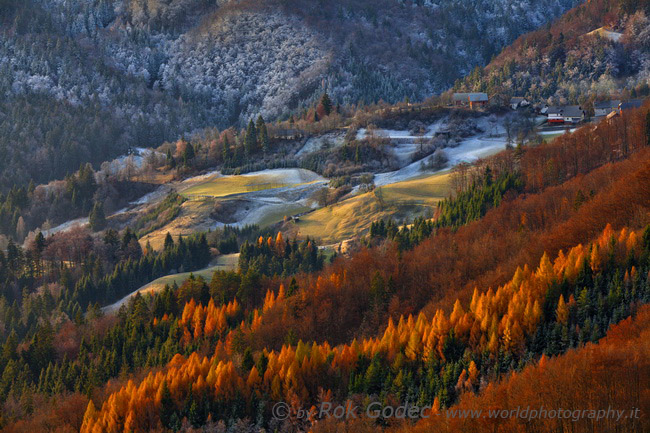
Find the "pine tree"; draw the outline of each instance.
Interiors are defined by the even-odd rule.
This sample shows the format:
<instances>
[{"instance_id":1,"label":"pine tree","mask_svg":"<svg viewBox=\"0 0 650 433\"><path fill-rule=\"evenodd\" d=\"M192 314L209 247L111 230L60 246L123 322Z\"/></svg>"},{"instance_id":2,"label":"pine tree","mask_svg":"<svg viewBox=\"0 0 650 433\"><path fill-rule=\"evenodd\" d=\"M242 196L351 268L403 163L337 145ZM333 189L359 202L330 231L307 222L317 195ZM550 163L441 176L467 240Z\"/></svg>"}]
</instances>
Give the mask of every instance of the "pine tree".
<instances>
[{"instance_id":1,"label":"pine tree","mask_svg":"<svg viewBox=\"0 0 650 433\"><path fill-rule=\"evenodd\" d=\"M645 251L650 252L650 225L647 225L642 235L642 244Z\"/></svg>"},{"instance_id":2,"label":"pine tree","mask_svg":"<svg viewBox=\"0 0 650 433\"><path fill-rule=\"evenodd\" d=\"M256 151L257 143L257 133L255 125L251 119L248 124L245 139L245 151L247 157L251 155Z\"/></svg>"},{"instance_id":3,"label":"pine tree","mask_svg":"<svg viewBox=\"0 0 650 433\"><path fill-rule=\"evenodd\" d=\"M320 103L323 109L323 111L326 116L331 114L332 110L332 102L328 94L324 93L321 98Z\"/></svg>"},{"instance_id":4,"label":"pine tree","mask_svg":"<svg viewBox=\"0 0 650 433\"><path fill-rule=\"evenodd\" d=\"M168 250L174 247L174 241L170 233L168 232L167 231L164 242L164 250Z\"/></svg>"},{"instance_id":5,"label":"pine tree","mask_svg":"<svg viewBox=\"0 0 650 433\"><path fill-rule=\"evenodd\" d=\"M13 328L2 349L2 358L6 361L17 358L18 336Z\"/></svg>"},{"instance_id":6,"label":"pine tree","mask_svg":"<svg viewBox=\"0 0 650 433\"><path fill-rule=\"evenodd\" d=\"M39 231L35 239L35 244L36 250L40 253L38 254L42 253L46 246L46 240L42 232Z\"/></svg>"},{"instance_id":7,"label":"pine tree","mask_svg":"<svg viewBox=\"0 0 650 433\"><path fill-rule=\"evenodd\" d=\"M172 153L171 149L168 149L166 155L167 164L170 168L174 168L176 166L176 162L172 154Z\"/></svg>"},{"instance_id":8,"label":"pine tree","mask_svg":"<svg viewBox=\"0 0 650 433\"><path fill-rule=\"evenodd\" d=\"M204 418L201 410L200 409L196 399L193 399L192 403L191 403L188 415L189 420L193 427L197 427L201 426L204 422Z\"/></svg>"},{"instance_id":9,"label":"pine tree","mask_svg":"<svg viewBox=\"0 0 650 433\"><path fill-rule=\"evenodd\" d=\"M386 288L384 279L378 270L376 271L373 277L371 282L370 291L371 301L377 306L382 305L385 299L386 293L385 288Z\"/></svg>"},{"instance_id":10,"label":"pine tree","mask_svg":"<svg viewBox=\"0 0 650 433\"><path fill-rule=\"evenodd\" d=\"M106 226L106 219L102 203L96 201L90 213L89 218L89 224L92 230L96 232L103 230Z\"/></svg>"},{"instance_id":11,"label":"pine tree","mask_svg":"<svg viewBox=\"0 0 650 433\"><path fill-rule=\"evenodd\" d=\"M257 141L262 150L265 154L269 151L269 139L266 124L262 116L260 115L257 120L256 127L258 136Z\"/></svg>"},{"instance_id":12,"label":"pine tree","mask_svg":"<svg viewBox=\"0 0 650 433\"><path fill-rule=\"evenodd\" d=\"M167 381L164 381L160 390L160 417L162 425L167 428L172 428L173 421L174 421L173 417L176 413L175 405L172 398L171 393L168 386Z\"/></svg>"},{"instance_id":13,"label":"pine tree","mask_svg":"<svg viewBox=\"0 0 650 433\"><path fill-rule=\"evenodd\" d=\"M287 296L290 296L294 294L298 291L299 288L296 280L293 276L289 286L287 293Z\"/></svg>"},{"instance_id":14,"label":"pine tree","mask_svg":"<svg viewBox=\"0 0 650 433\"><path fill-rule=\"evenodd\" d=\"M195 151L193 146L191 143L187 143L187 144L183 153L183 160L185 165L188 165L192 159L194 159L195 155Z\"/></svg>"},{"instance_id":15,"label":"pine tree","mask_svg":"<svg viewBox=\"0 0 650 433\"><path fill-rule=\"evenodd\" d=\"M223 147L223 161L225 166L228 162L230 158L230 143L229 143L227 135L224 134Z\"/></svg>"}]
</instances>

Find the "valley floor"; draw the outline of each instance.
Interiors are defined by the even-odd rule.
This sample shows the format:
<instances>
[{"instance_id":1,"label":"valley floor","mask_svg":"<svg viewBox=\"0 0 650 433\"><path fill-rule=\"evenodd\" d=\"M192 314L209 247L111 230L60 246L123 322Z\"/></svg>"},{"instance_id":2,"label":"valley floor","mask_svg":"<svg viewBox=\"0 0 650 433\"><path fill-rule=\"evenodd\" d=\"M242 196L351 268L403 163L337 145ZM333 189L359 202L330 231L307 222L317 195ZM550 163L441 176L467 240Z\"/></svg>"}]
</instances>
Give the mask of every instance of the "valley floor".
<instances>
[{"instance_id":1,"label":"valley floor","mask_svg":"<svg viewBox=\"0 0 650 433\"><path fill-rule=\"evenodd\" d=\"M444 169L436 170L423 168L429 156L413 161L423 140L431 140L450 127L446 116L430 124L422 135L415 135L408 131L375 129L370 132L362 128L356 135L361 139L373 135L390 139L391 143L389 150L402 168L392 171L375 173L374 178L375 190L363 193L357 188L333 205L320 207L314 195L328 185L329 180L311 171L297 168L265 170L238 175L222 175L218 170L178 181L167 182L109 217L123 225L152 210L172 192L178 193L185 199L177 216L162 226L142 236L139 241L143 247L148 243L155 249L160 249L167 232L175 237L219 228L227 225L241 227L254 224L265 227L279 223L288 217L300 216L294 227L284 227L301 238L308 236L332 244L363 235L374 220L391 217L400 220L411 220L417 216L430 216L439 200L450 196L449 169L462 162L472 162L503 150L507 142L502 119L484 116L475 120L476 132L459 140L451 147L443 148L449 161ZM296 152L296 156L302 156L324 149L343 145L343 135L338 131L311 138ZM42 231L47 235L89 224L87 218L82 218ZM138 164L142 164L142 156L117 159L110 164L122 165L129 159Z\"/></svg>"}]
</instances>

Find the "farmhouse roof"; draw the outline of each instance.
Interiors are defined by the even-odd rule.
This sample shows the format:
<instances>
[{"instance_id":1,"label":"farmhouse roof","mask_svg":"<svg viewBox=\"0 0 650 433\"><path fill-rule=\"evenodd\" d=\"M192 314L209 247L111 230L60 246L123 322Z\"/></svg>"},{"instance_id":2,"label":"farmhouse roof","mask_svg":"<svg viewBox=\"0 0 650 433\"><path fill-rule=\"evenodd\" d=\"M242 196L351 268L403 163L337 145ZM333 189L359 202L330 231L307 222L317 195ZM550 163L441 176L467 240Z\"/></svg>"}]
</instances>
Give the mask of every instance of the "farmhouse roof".
<instances>
[{"instance_id":1,"label":"farmhouse roof","mask_svg":"<svg viewBox=\"0 0 650 433\"><path fill-rule=\"evenodd\" d=\"M481 102L488 102L488 95L485 93L454 93L453 97L454 101L460 101Z\"/></svg>"},{"instance_id":2,"label":"farmhouse roof","mask_svg":"<svg viewBox=\"0 0 650 433\"><path fill-rule=\"evenodd\" d=\"M548 111L548 115L559 115L563 117L569 117L573 118L578 117L582 117L584 113L581 107L577 105L570 106L553 106L549 107Z\"/></svg>"},{"instance_id":3,"label":"farmhouse roof","mask_svg":"<svg viewBox=\"0 0 650 433\"><path fill-rule=\"evenodd\" d=\"M621 110L626 110L638 108L642 106L643 104L643 100L635 99L621 103L620 106Z\"/></svg>"},{"instance_id":4,"label":"farmhouse roof","mask_svg":"<svg viewBox=\"0 0 650 433\"><path fill-rule=\"evenodd\" d=\"M595 104L594 103L594 108L597 109L617 109L621 103L621 101L619 100L609 100L605 101L602 101Z\"/></svg>"}]
</instances>

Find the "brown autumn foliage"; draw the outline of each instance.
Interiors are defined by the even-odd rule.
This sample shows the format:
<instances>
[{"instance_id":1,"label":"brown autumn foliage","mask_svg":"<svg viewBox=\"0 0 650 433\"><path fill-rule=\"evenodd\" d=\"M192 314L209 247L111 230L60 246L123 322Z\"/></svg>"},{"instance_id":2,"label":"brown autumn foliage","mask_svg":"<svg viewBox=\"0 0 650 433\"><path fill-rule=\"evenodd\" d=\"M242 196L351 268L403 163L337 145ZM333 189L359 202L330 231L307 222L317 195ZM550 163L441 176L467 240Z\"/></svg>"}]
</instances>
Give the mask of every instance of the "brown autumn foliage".
<instances>
[{"instance_id":1,"label":"brown autumn foliage","mask_svg":"<svg viewBox=\"0 0 650 433\"><path fill-rule=\"evenodd\" d=\"M486 412L490 409L523 410L527 407L534 409L570 409L573 417L575 410L580 410L581 418L577 419L539 419L527 420L515 417L470 419L447 417L444 410L440 416L433 416L418 423L415 427L405 426L393 431L403 433L435 432L494 433L534 432L538 433L565 432L650 432L650 387L650 305L639 309L636 317L627 319L611 328L606 337L596 344L590 343L581 348L551 359L543 357L537 365L530 366L497 384L490 384L481 394L466 393L452 410L482 410ZM611 417L598 420L589 416L610 408L625 411L620 421ZM638 408L638 417L633 411Z\"/></svg>"},{"instance_id":2,"label":"brown autumn foliage","mask_svg":"<svg viewBox=\"0 0 650 433\"><path fill-rule=\"evenodd\" d=\"M269 351L281 347L289 330L304 341L327 342L319 346L306 347L318 361L299 376L288 370L299 349L286 346L277 355L278 363L287 363L285 379L295 390L321 377L320 363L331 350L330 346L351 341L360 327L367 334L377 335L389 321L384 319L388 315L396 317L418 311L428 302L432 303L425 311L431 319L436 306L450 312L457 298L466 305L475 286L485 289L503 284L511 278L518 266L539 262L544 252L556 257L558 251L596 237L609 222L614 230L628 226L633 230L647 224L650 205L650 150L645 145L644 109L625 127L624 138L612 141L602 138L609 147L588 146L589 140L614 134L616 124L601 124L598 129L569 136L550 144L527 150L519 163L525 176L536 181L527 183L530 193L504 203L481 219L455 231L443 230L411 251L400 253L391 245L360 252L348 260L340 260L322 273L298 277L299 295L275 300L253 323L252 348ZM205 376L205 382L212 386L217 384L220 395L226 396L245 385L250 392L262 378L276 395L283 389L283 383L272 384L276 377L260 378L251 370L247 376L236 376L234 364L223 357L224 348L218 346L215 351L216 365L194 353L187 361L181 357L171 362L169 370L151 375L139 385L132 381L105 402L110 406L125 406L135 394L134 402L147 401L142 409L149 414L157 403L145 399L167 378L171 389L188 390L190 374ZM368 319L370 288L377 273L383 277L389 301L371 327L363 322ZM188 334L213 333L220 320L217 315L195 309L185 313ZM359 346L348 346L347 352L340 354L341 366L351 362ZM583 148L584 154L576 155L570 147ZM146 416L129 422L148 422ZM216 325L206 320L208 316L216 318ZM194 386L202 388L208 385L197 382ZM176 383L173 369L180 374ZM549 162L556 170L548 172ZM458 311L450 316L460 316Z\"/></svg>"},{"instance_id":3,"label":"brown autumn foliage","mask_svg":"<svg viewBox=\"0 0 650 433\"><path fill-rule=\"evenodd\" d=\"M650 152L645 145L645 109L610 122L585 128L557 139L552 143L529 148L519 157L515 151L505 152L487 161L495 173L520 168L530 193L504 203L481 220L455 231L443 230L412 251L399 255L393 246L359 252L349 260L340 261L321 274L298 277L299 286L305 295L287 300L281 307L266 313L261 331L255 334L254 348L277 348L284 342L288 331L305 340L323 341L325 335L331 343L345 342L357 334L366 335L375 333L386 317L416 312L429 301L448 310L457 296L466 301L475 286L490 287L505 282L518 266L539 261L544 251L551 254L594 236L610 221L615 229L625 226L640 227L646 223L649 192L648 163ZM387 310L368 314L368 297L372 279L378 273L384 278L389 298Z\"/></svg>"},{"instance_id":4,"label":"brown autumn foliage","mask_svg":"<svg viewBox=\"0 0 650 433\"><path fill-rule=\"evenodd\" d=\"M327 341L321 344L300 342L296 345L284 345L280 351L263 350L268 362L264 371L258 371L257 366L245 367L239 363L233 345L233 331L217 344L214 355L210 357L194 352L187 358L177 354L164 370L150 372L141 381L130 380L117 391L113 393L99 406L89 402L81 432L124 431L146 432L158 427L165 386L179 406L188 399L189 392L214 400L225 406L269 395L273 401L295 401L297 409L312 401L324 391L348 387L347 381L359 357L370 359L380 355L389 363L434 359L445 360L444 343L452 334L478 353L489 351L494 356L506 352L518 352L524 349L525 339L533 336L542 318L541 306L554 282L563 279L575 282L587 256L591 257L591 268L598 269L612 257L621 264L631 257L639 258L641 233L624 229L616 234L609 225L592 244L578 245L566 252L560 252L553 262L544 254L536 270L526 267L518 269L507 284L481 293L476 289L470 303L464 307L457 299L450 315L440 310L428 317L421 313L417 316L401 317L396 324L390 319L383 335L333 347ZM185 306L181 322L186 324L193 320L199 322L194 329L200 329L204 314L215 316L219 314L213 305L206 308L196 305L193 300ZM458 381L459 389L473 391L489 378L479 372L475 364L470 363L468 369L463 371ZM267 294L261 317L285 298L281 291L277 298L271 293ZM625 272L627 282L633 279L637 269L633 266ZM255 318L249 330L253 333L258 332L259 326ZM562 320L563 301L558 304L558 320ZM237 305L230 305L222 308L235 312ZM250 332L242 322L243 332ZM576 303L571 297L569 304Z\"/></svg>"},{"instance_id":5,"label":"brown autumn foliage","mask_svg":"<svg viewBox=\"0 0 650 433\"><path fill-rule=\"evenodd\" d=\"M73 394L58 396L57 400L47 399L44 396L34 395L33 407L35 408L34 414L31 418L19 421L4 428L3 433L34 433L38 432L71 433L78 432L82 425L83 418L88 402L88 398L81 394L77 393Z\"/></svg>"},{"instance_id":6,"label":"brown autumn foliage","mask_svg":"<svg viewBox=\"0 0 650 433\"><path fill-rule=\"evenodd\" d=\"M553 43L557 43L562 39L568 48L575 44L579 37L603 25L602 23L615 22L615 18L620 12L620 5L626 1L597 0L590 0L583 3L566 13L549 28L545 27L530 33L525 34L516 39L513 43L504 49L490 64L486 69L501 66L508 61L517 60L528 50L532 49L544 53L548 51ZM638 3L647 3L642 0Z\"/></svg>"},{"instance_id":7,"label":"brown autumn foliage","mask_svg":"<svg viewBox=\"0 0 650 433\"><path fill-rule=\"evenodd\" d=\"M548 188L541 193L522 196L491 211L481 220L461 228L455 233L447 232L441 233L422 244L414 253L416 257L430 251L429 256L435 254L435 261L426 265L435 267L435 278L431 283L436 285L444 298L445 287L455 287L454 297L458 296L458 290L464 289L467 296L474 286L496 286L519 265L537 261L545 251L552 255L559 250L594 236L609 222L616 229L628 224L632 227L642 227L648 220L647 210L650 205L650 152L645 150L625 161L608 164L586 175L579 175L562 185ZM588 197L582 205L575 199L583 194ZM455 245L455 252L443 247L446 245ZM454 276L448 276L443 273L445 266Z\"/></svg>"},{"instance_id":8,"label":"brown autumn foliage","mask_svg":"<svg viewBox=\"0 0 650 433\"><path fill-rule=\"evenodd\" d=\"M527 151L521 162L526 176L540 181L529 188L542 192L525 194L488 212L485 217L455 231L444 229L412 250L399 255L394 246L362 251L348 260L340 260L320 274L300 277L298 282L304 296L290 298L281 308L266 315L254 345L258 349L279 346L290 328L303 340L323 341L326 337L330 343L336 344L347 341L357 332L377 333L376 327L386 317L381 314L372 324L364 323L368 309L369 290L374 276L379 273L387 283L390 299L386 313L394 317L419 311L427 303L431 304L424 312L432 313L438 306L449 310L456 298L467 301L475 287L494 287L505 282L520 265L538 262L545 251L553 257L560 250L595 237L609 222L615 230L627 226L638 229L649 222L650 196L650 149L642 148L627 158L616 162L607 162L618 158L611 152L590 148L583 143L592 139L593 135L585 132ZM553 176L571 179L556 187L544 168L545 164L535 164L536 159L549 161L560 170ZM573 153L568 148L586 146L582 161L576 167ZM598 128L609 134L612 124L605 127L601 124ZM599 162L603 165L589 172ZM638 125L636 137L641 138Z\"/></svg>"}]
</instances>

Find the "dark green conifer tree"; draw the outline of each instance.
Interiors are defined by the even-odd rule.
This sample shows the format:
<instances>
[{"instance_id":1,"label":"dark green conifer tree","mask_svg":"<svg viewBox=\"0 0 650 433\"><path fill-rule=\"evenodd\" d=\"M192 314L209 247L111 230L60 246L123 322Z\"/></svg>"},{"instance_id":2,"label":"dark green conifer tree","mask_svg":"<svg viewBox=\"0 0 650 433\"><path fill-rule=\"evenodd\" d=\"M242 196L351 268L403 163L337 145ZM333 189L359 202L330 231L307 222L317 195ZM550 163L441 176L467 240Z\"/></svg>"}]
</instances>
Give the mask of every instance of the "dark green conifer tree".
<instances>
[{"instance_id":1,"label":"dark green conifer tree","mask_svg":"<svg viewBox=\"0 0 650 433\"><path fill-rule=\"evenodd\" d=\"M89 224L92 230L96 232L103 230L106 226L106 219L104 211L103 204L98 201L94 205L89 215Z\"/></svg>"},{"instance_id":2,"label":"dark green conifer tree","mask_svg":"<svg viewBox=\"0 0 650 433\"><path fill-rule=\"evenodd\" d=\"M257 149L257 131L254 123L252 119L250 119L247 128L244 142L245 146L245 152L247 157L250 157Z\"/></svg>"},{"instance_id":3,"label":"dark green conifer tree","mask_svg":"<svg viewBox=\"0 0 650 433\"><path fill-rule=\"evenodd\" d=\"M331 114L333 105L331 100L328 94L324 93L321 98L320 103L320 105L322 105L325 115L327 115Z\"/></svg>"}]
</instances>

